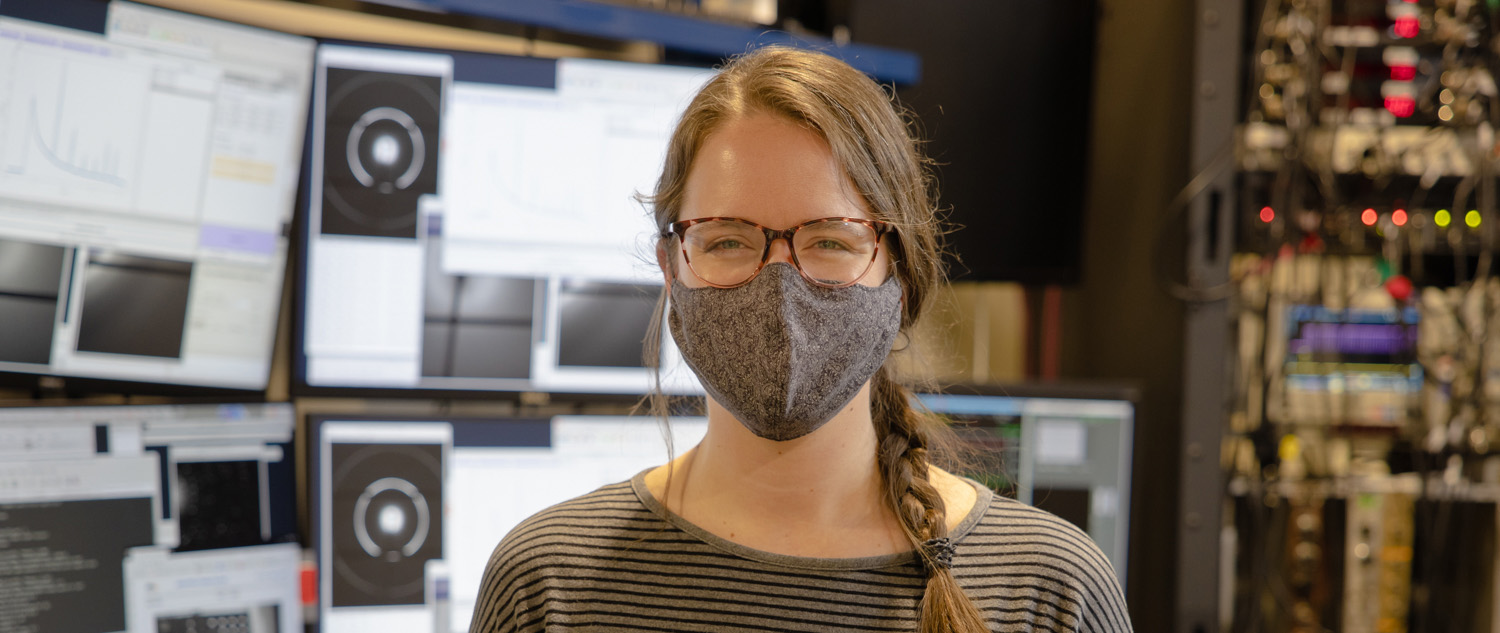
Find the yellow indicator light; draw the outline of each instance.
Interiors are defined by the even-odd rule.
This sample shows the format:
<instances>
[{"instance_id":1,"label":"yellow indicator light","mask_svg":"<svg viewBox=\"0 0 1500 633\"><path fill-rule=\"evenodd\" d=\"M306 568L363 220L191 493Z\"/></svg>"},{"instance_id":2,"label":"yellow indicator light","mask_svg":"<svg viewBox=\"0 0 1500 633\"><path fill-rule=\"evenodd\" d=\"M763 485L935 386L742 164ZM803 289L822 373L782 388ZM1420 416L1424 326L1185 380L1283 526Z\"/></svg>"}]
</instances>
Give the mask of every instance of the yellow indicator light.
<instances>
[{"instance_id":1,"label":"yellow indicator light","mask_svg":"<svg viewBox=\"0 0 1500 633\"><path fill-rule=\"evenodd\" d=\"M1291 461L1297 459L1300 455L1300 440L1295 434L1289 434L1282 437L1279 446L1278 455L1282 461Z\"/></svg>"},{"instance_id":2,"label":"yellow indicator light","mask_svg":"<svg viewBox=\"0 0 1500 633\"><path fill-rule=\"evenodd\" d=\"M1480 213L1476 210L1470 210L1465 217L1465 223L1471 228L1476 228L1480 226L1481 222L1481 218Z\"/></svg>"},{"instance_id":3,"label":"yellow indicator light","mask_svg":"<svg viewBox=\"0 0 1500 633\"><path fill-rule=\"evenodd\" d=\"M1452 219L1449 211L1445 209L1439 209L1434 216L1434 221L1437 226L1447 228L1450 224Z\"/></svg>"}]
</instances>

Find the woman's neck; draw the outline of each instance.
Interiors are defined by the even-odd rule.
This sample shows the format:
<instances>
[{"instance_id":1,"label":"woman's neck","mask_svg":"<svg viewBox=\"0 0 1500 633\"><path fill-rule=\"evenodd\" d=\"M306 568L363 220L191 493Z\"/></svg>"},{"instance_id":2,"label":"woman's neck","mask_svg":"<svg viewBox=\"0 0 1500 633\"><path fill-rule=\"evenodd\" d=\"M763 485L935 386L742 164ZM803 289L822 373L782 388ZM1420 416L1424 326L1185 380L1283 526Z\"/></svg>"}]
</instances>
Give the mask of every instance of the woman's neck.
<instances>
[{"instance_id":1,"label":"woman's neck","mask_svg":"<svg viewBox=\"0 0 1500 633\"><path fill-rule=\"evenodd\" d=\"M910 548L886 502L876 460L877 440L870 416L868 385L843 410L817 431L790 441L772 441L755 436L717 403L708 400L709 430L703 441L693 450L648 476L647 485L671 510L715 535L754 548L784 554L823 557L854 557L900 552Z\"/></svg>"}]
</instances>

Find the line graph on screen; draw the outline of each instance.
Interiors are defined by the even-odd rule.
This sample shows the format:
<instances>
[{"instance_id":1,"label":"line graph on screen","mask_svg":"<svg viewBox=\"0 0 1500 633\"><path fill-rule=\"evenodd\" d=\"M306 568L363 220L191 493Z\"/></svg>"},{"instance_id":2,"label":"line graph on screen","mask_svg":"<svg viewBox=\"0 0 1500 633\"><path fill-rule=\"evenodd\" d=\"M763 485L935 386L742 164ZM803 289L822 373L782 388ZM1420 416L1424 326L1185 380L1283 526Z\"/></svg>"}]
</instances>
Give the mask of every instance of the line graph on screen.
<instances>
[{"instance_id":1,"label":"line graph on screen","mask_svg":"<svg viewBox=\"0 0 1500 633\"><path fill-rule=\"evenodd\" d=\"M7 188L18 196L86 207L126 210L134 198L135 179L144 138L143 123L151 77L145 68L113 59L91 60L81 53L44 46L24 45L14 51L5 73L10 81L4 114L5 135L0 173L8 181Z\"/></svg>"}]
</instances>

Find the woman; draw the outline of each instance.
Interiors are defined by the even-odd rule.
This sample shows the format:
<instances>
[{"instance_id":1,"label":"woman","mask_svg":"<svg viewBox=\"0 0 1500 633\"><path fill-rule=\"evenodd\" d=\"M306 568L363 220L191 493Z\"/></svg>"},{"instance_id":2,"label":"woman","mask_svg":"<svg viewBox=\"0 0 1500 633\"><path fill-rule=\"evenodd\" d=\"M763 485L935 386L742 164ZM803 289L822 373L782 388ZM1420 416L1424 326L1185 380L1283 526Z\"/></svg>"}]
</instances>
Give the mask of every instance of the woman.
<instances>
[{"instance_id":1,"label":"woman","mask_svg":"<svg viewBox=\"0 0 1500 633\"><path fill-rule=\"evenodd\" d=\"M470 631L674 630L679 631L872 631L1131 630L1121 592L1108 561L1082 532L1055 517L1002 497L928 463L943 426L916 411L884 366L898 332L912 325L943 278L931 183L907 127L879 86L842 62L817 53L772 47L735 59L695 97L676 128L653 200L660 239L656 253L670 293L669 328L685 359L706 387L709 430L701 444L660 467L541 512L514 529L496 549L485 575Z\"/></svg>"}]
</instances>

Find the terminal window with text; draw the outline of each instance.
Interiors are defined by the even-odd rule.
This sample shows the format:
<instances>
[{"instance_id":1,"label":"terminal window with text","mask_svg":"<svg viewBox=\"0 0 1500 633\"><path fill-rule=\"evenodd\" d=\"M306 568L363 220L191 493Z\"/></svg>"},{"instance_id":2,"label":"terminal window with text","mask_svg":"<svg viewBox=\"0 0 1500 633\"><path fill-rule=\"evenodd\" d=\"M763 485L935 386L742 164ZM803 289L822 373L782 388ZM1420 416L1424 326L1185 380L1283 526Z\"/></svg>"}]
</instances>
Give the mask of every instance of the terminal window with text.
<instances>
[{"instance_id":1,"label":"terminal window with text","mask_svg":"<svg viewBox=\"0 0 1500 633\"><path fill-rule=\"evenodd\" d=\"M300 630L302 617L297 578L302 555L297 536L292 409L290 405L247 405L20 408L0 410L0 583L6 599L0 600L0 631L82 633L228 631L268 633Z\"/></svg>"}]
</instances>

